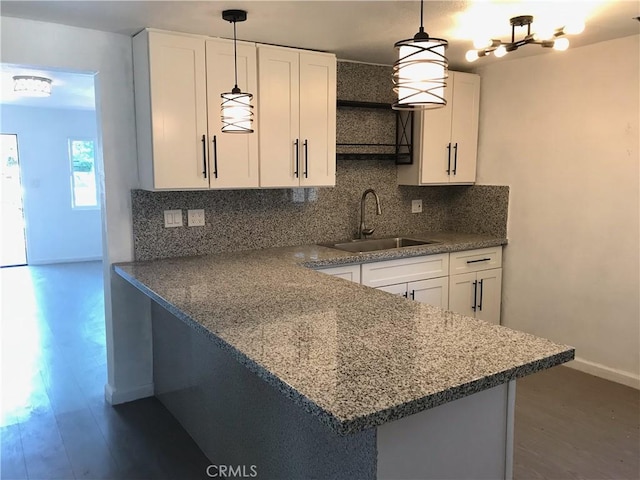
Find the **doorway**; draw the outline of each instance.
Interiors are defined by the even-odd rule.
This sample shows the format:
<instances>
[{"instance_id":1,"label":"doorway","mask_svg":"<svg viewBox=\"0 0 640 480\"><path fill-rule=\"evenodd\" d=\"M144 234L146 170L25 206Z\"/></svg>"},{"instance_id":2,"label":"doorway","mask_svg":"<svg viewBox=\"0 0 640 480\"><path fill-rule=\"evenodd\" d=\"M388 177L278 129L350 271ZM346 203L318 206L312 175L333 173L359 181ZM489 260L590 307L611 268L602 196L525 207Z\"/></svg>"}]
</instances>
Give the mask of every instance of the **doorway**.
<instances>
[{"instance_id":1,"label":"doorway","mask_svg":"<svg viewBox=\"0 0 640 480\"><path fill-rule=\"evenodd\" d=\"M27 259L25 225L21 177L17 134L0 134L0 210L2 221L2 232L0 254L0 267L27 265Z\"/></svg>"}]
</instances>

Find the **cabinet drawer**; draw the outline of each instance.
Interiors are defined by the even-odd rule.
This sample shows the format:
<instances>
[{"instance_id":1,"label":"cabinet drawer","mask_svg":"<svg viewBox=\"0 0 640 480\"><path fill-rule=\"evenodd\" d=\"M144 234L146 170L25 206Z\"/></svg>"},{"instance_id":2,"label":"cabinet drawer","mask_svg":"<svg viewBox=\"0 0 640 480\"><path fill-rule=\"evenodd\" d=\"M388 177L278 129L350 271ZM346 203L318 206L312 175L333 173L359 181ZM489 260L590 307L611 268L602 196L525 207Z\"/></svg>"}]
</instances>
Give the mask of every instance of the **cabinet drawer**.
<instances>
[{"instance_id":1,"label":"cabinet drawer","mask_svg":"<svg viewBox=\"0 0 640 480\"><path fill-rule=\"evenodd\" d=\"M484 270L488 269L499 268L502 266L502 246L479 249L450 253L450 274L453 275Z\"/></svg>"},{"instance_id":2,"label":"cabinet drawer","mask_svg":"<svg viewBox=\"0 0 640 480\"><path fill-rule=\"evenodd\" d=\"M333 276L342 278L351 281L355 283L360 283L360 265L358 264L356 265L348 265L335 267L321 268L316 269L316 271L327 274Z\"/></svg>"},{"instance_id":3,"label":"cabinet drawer","mask_svg":"<svg viewBox=\"0 0 640 480\"><path fill-rule=\"evenodd\" d=\"M433 255L423 256L363 264L361 271L361 284L369 286L376 287L445 276L449 275L449 253Z\"/></svg>"}]
</instances>

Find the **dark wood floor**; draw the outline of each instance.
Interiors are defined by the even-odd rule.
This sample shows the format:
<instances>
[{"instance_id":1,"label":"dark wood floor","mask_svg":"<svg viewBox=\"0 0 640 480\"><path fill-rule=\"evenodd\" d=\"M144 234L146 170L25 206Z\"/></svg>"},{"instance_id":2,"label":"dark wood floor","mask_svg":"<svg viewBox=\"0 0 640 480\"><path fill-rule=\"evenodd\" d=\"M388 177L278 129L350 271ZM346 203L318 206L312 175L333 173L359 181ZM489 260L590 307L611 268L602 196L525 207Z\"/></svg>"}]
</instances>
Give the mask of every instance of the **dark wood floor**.
<instances>
[{"instance_id":1,"label":"dark wood floor","mask_svg":"<svg viewBox=\"0 0 640 480\"><path fill-rule=\"evenodd\" d=\"M101 265L97 262L49 266L5 268L0 270L2 289L0 318L1 352L0 440L2 444L0 473L3 480L24 479L204 479L209 461L165 408L156 399L146 399L115 407L106 405L103 398L106 369ZM561 366L518 381L514 478L521 480L532 478L561 479L640 479L638 467L639 441L639 392Z\"/></svg>"},{"instance_id":2,"label":"dark wood floor","mask_svg":"<svg viewBox=\"0 0 640 480\"><path fill-rule=\"evenodd\" d=\"M1 313L2 385L0 416L2 452L0 472L2 480L25 479L207 479L205 471L210 462L166 409L154 397L115 407L105 404L103 394L106 377L106 364L102 265L97 262L86 263L49 266L5 268L0 271L2 286L2 306Z\"/></svg>"}]
</instances>

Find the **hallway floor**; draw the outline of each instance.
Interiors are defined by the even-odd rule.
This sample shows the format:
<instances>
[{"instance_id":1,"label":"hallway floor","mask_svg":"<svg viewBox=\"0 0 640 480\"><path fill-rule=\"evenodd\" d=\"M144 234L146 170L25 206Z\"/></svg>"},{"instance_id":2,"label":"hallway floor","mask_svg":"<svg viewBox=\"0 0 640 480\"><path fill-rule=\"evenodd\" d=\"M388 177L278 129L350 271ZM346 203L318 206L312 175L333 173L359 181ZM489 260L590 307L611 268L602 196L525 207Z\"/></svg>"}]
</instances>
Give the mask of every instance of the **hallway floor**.
<instances>
[{"instance_id":1,"label":"hallway floor","mask_svg":"<svg viewBox=\"0 0 640 480\"><path fill-rule=\"evenodd\" d=\"M166 409L154 397L111 408L104 402L103 393L106 376L106 363L102 266L99 262L0 269L1 294L0 439L2 445L0 475L3 480L26 479L206 479L205 471L210 462ZM516 415L515 478L521 480L531 478L562 479L638 479L640 392L562 366L518 380Z\"/></svg>"},{"instance_id":2,"label":"hallway floor","mask_svg":"<svg viewBox=\"0 0 640 480\"><path fill-rule=\"evenodd\" d=\"M24 479L206 479L205 469L211 463L167 410L154 398L129 403L114 408L105 403L106 360L102 265L99 261L85 263L6 268L0 270L2 294L1 321L1 375L0 417L2 452L0 476L3 480Z\"/></svg>"}]
</instances>

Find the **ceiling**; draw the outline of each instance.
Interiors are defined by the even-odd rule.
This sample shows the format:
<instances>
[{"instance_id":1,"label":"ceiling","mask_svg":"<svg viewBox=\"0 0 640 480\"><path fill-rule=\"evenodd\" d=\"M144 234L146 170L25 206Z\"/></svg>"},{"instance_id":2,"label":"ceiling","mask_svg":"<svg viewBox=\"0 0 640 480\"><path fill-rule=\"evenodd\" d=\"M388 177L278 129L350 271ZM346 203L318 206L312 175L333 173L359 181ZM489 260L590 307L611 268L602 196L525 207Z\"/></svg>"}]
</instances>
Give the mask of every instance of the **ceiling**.
<instances>
[{"instance_id":1,"label":"ceiling","mask_svg":"<svg viewBox=\"0 0 640 480\"><path fill-rule=\"evenodd\" d=\"M248 21L237 25L238 39L333 52L343 59L391 65L396 60L395 41L412 37L418 29L420 17L419 1L321 1L307 0L273 1L264 0L186 1L56 1L1 0L2 15L88 28L128 35L132 35L146 27L213 36L232 37L232 26L221 18L222 10L232 8L248 10ZM519 15L534 15L533 32L545 26L556 28L576 18L584 20L587 25L584 33L570 38L572 47L580 46L640 33L640 23L634 18L640 16L640 4L637 0L597 1L567 0L559 1L490 0L478 1L426 1L424 5L424 28L431 36L448 39L447 55L451 69L471 71L476 67L529 55L563 55L559 52L530 45L499 59L487 56L470 65L464 58L466 51L472 48L472 40L477 37L507 39L511 36L510 18ZM77 98L71 103L86 105L88 84L93 88L93 78L78 77ZM71 78L60 72L50 72L54 77L54 94L74 85ZM2 66L4 76L9 67ZM0 101L5 102L4 90ZM2 87L7 83L3 77Z\"/></svg>"}]
</instances>

